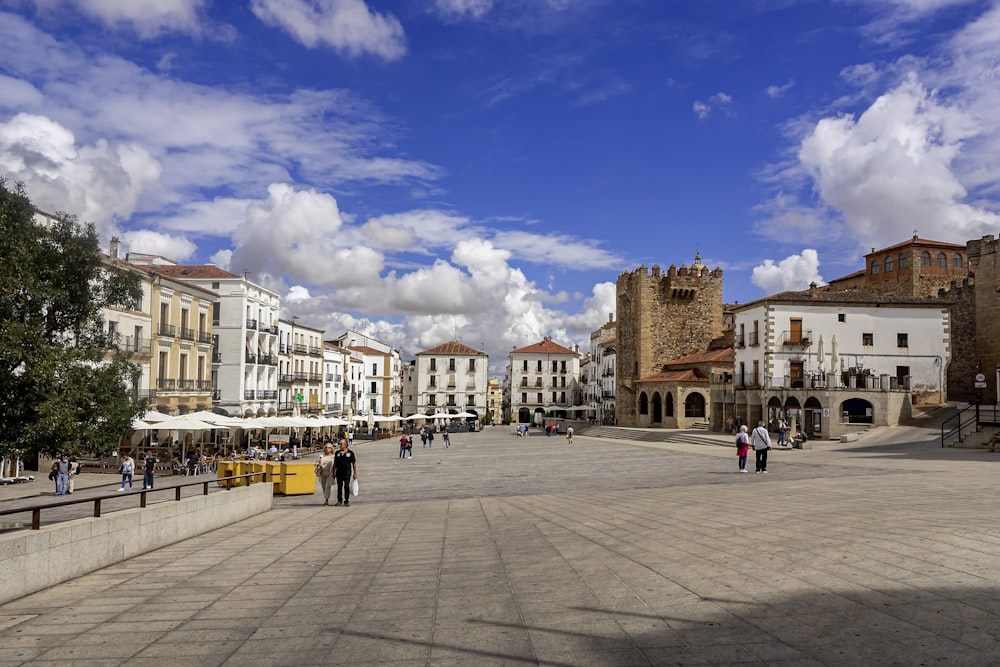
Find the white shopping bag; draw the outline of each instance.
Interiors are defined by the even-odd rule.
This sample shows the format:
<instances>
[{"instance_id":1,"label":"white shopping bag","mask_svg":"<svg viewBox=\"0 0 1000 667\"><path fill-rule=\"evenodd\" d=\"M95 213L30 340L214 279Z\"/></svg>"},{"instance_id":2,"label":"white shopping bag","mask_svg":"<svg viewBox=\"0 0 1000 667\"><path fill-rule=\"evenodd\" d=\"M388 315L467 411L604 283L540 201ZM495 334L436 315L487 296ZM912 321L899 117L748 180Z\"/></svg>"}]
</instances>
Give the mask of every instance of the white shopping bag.
<instances>
[{"instance_id":1,"label":"white shopping bag","mask_svg":"<svg viewBox=\"0 0 1000 667\"><path fill-rule=\"evenodd\" d=\"M357 496L358 494L358 488L359 488L357 479L355 478L356 479L352 479L351 486L351 492L352 496Z\"/></svg>"}]
</instances>

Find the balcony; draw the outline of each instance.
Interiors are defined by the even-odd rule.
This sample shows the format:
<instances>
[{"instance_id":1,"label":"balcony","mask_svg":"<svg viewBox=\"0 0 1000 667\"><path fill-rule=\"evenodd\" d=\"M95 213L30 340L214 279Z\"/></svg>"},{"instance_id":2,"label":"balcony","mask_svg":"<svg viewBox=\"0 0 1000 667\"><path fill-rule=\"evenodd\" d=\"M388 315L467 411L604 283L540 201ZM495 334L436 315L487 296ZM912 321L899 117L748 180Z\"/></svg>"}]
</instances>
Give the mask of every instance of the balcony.
<instances>
[{"instance_id":1,"label":"balcony","mask_svg":"<svg viewBox=\"0 0 1000 667\"><path fill-rule=\"evenodd\" d=\"M274 335L278 335L278 327L275 325L269 326L265 326L262 322L259 327L259 331L267 334Z\"/></svg>"},{"instance_id":2,"label":"balcony","mask_svg":"<svg viewBox=\"0 0 1000 667\"><path fill-rule=\"evenodd\" d=\"M138 338L131 336L115 336L112 343L113 348L129 354L151 354L151 340L147 338Z\"/></svg>"},{"instance_id":3,"label":"balcony","mask_svg":"<svg viewBox=\"0 0 1000 667\"><path fill-rule=\"evenodd\" d=\"M257 328L257 320L253 319L247 319L246 322L246 329L249 331L255 331Z\"/></svg>"},{"instance_id":4,"label":"balcony","mask_svg":"<svg viewBox=\"0 0 1000 667\"><path fill-rule=\"evenodd\" d=\"M195 381L191 379L177 379L177 389L180 391L189 392L195 390Z\"/></svg>"},{"instance_id":5,"label":"balcony","mask_svg":"<svg viewBox=\"0 0 1000 667\"><path fill-rule=\"evenodd\" d=\"M197 342L204 344L212 344L213 340L213 337L211 333L200 331L197 335Z\"/></svg>"},{"instance_id":6,"label":"balcony","mask_svg":"<svg viewBox=\"0 0 1000 667\"><path fill-rule=\"evenodd\" d=\"M213 352L212 355L212 363L214 364L218 364L222 363L222 356L220 352Z\"/></svg>"},{"instance_id":7,"label":"balcony","mask_svg":"<svg viewBox=\"0 0 1000 667\"><path fill-rule=\"evenodd\" d=\"M183 340L195 341L195 333L193 329L181 327L179 331L178 337Z\"/></svg>"},{"instance_id":8,"label":"balcony","mask_svg":"<svg viewBox=\"0 0 1000 667\"><path fill-rule=\"evenodd\" d=\"M312 356L322 356L323 352L322 347L313 346L309 346L308 350L308 354Z\"/></svg>"},{"instance_id":9,"label":"balcony","mask_svg":"<svg viewBox=\"0 0 1000 667\"><path fill-rule=\"evenodd\" d=\"M158 327L158 335L162 336L171 337L176 337L176 327L173 325L162 323L160 323Z\"/></svg>"},{"instance_id":10,"label":"balcony","mask_svg":"<svg viewBox=\"0 0 1000 667\"><path fill-rule=\"evenodd\" d=\"M324 376L320 373L308 373L308 381L313 382L322 382Z\"/></svg>"},{"instance_id":11,"label":"balcony","mask_svg":"<svg viewBox=\"0 0 1000 667\"><path fill-rule=\"evenodd\" d=\"M752 346L759 346L759 332L754 331L747 334L747 345Z\"/></svg>"},{"instance_id":12,"label":"balcony","mask_svg":"<svg viewBox=\"0 0 1000 667\"><path fill-rule=\"evenodd\" d=\"M279 402L277 409L279 413L289 413L294 412L296 404L293 402L286 401L284 402Z\"/></svg>"},{"instance_id":13,"label":"balcony","mask_svg":"<svg viewBox=\"0 0 1000 667\"><path fill-rule=\"evenodd\" d=\"M309 350L308 346L304 344L293 344L293 352L297 354L304 354L302 355L308 354Z\"/></svg>"},{"instance_id":14,"label":"balcony","mask_svg":"<svg viewBox=\"0 0 1000 667\"><path fill-rule=\"evenodd\" d=\"M157 393L156 389L140 389L136 388L131 391L131 395L134 400L139 401L152 399L156 397Z\"/></svg>"},{"instance_id":15,"label":"balcony","mask_svg":"<svg viewBox=\"0 0 1000 667\"><path fill-rule=\"evenodd\" d=\"M258 363L256 354L246 353L245 360L247 364L254 364Z\"/></svg>"},{"instance_id":16,"label":"balcony","mask_svg":"<svg viewBox=\"0 0 1000 667\"><path fill-rule=\"evenodd\" d=\"M212 400L215 402L221 401L221 390L217 389L213 389L212 396Z\"/></svg>"},{"instance_id":17,"label":"balcony","mask_svg":"<svg viewBox=\"0 0 1000 667\"><path fill-rule=\"evenodd\" d=\"M266 365L276 366L278 363L277 357L269 354L263 355L258 355L258 363Z\"/></svg>"},{"instance_id":18,"label":"balcony","mask_svg":"<svg viewBox=\"0 0 1000 667\"><path fill-rule=\"evenodd\" d=\"M283 355L290 354L291 350L290 346L280 342L279 347L279 354Z\"/></svg>"},{"instance_id":19,"label":"balcony","mask_svg":"<svg viewBox=\"0 0 1000 667\"><path fill-rule=\"evenodd\" d=\"M602 398L607 399L611 399L615 398L615 392L613 391L602 391L601 396Z\"/></svg>"},{"instance_id":20,"label":"balcony","mask_svg":"<svg viewBox=\"0 0 1000 667\"><path fill-rule=\"evenodd\" d=\"M308 381L309 375L308 373L299 371L294 372L294 381Z\"/></svg>"},{"instance_id":21,"label":"balcony","mask_svg":"<svg viewBox=\"0 0 1000 667\"><path fill-rule=\"evenodd\" d=\"M256 391L254 390L245 390L244 393L244 400L255 400L256 396Z\"/></svg>"},{"instance_id":22,"label":"balcony","mask_svg":"<svg viewBox=\"0 0 1000 667\"><path fill-rule=\"evenodd\" d=\"M280 374L278 380L279 384L291 384L294 380L294 376L291 374Z\"/></svg>"},{"instance_id":23,"label":"balcony","mask_svg":"<svg viewBox=\"0 0 1000 667\"><path fill-rule=\"evenodd\" d=\"M258 399L265 400L276 400L278 397L278 390L257 390Z\"/></svg>"},{"instance_id":24,"label":"balcony","mask_svg":"<svg viewBox=\"0 0 1000 667\"><path fill-rule=\"evenodd\" d=\"M162 391L176 391L176 380L172 378L157 378L156 385L157 390Z\"/></svg>"},{"instance_id":25,"label":"balcony","mask_svg":"<svg viewBox=\"0 0 1000 667\"><path fill-rule=\"evenodd\" d=\"M782 345L787 346L798 346L807 347L811 345L812 333L811 331L804 331L800 332L796 331L785 331L782 335Z\"/></svg>"}]
</instances>

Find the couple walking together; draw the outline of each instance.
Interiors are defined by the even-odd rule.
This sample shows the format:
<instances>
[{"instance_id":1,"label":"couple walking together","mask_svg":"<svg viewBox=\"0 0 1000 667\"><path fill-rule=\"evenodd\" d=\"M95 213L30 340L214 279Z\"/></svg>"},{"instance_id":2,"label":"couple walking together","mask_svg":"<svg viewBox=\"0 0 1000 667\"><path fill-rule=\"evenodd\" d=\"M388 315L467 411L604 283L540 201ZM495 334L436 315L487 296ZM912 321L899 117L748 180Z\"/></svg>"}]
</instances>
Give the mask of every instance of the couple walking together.
<instances>
[{"instance_id":1,"label":"couple walking together","mask_svg":"<svg viewBox=\"0 0 1000 667\"><path fill-rule=\"evenodd\" d=\"M350 506L351 482L357 479L356 462L356 457L353 451L348 448L348 442L343 438L339 442L339 450L335 452L332 443L327 443L316 465L316 472L321 484L324 496L324 506L329 504L334 479L336 480L337 494L336 506Z\"/></svg>"},{"instance_id":2,"label":"couple walking together","mask_svg":"<svg viewBox=\"0 0 1000 667\"><path fill-rule=\"evenodd\" d=\"M739 470L742 474L747 472L746 465L749 447L753 446L755 453L755 473L767 473L767 454L771 447L771 440L762 420L749 436L746 425L742 425L736 438L737 452L739 459Z\"/></svg>"}]
</instances>

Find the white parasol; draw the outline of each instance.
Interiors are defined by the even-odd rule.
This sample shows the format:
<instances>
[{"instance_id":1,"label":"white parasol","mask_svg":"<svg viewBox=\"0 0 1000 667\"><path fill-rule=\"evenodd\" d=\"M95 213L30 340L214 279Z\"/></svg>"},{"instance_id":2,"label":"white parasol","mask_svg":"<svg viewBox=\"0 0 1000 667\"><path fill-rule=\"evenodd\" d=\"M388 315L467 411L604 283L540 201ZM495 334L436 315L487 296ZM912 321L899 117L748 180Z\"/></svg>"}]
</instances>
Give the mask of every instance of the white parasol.
<instances>
[{"instance_id":1,"label":"white parasol","mask_svg":"<svg viewBox=\"0 0 1000 667\"><path fill-rule=\"evenodd\" d=\"M824 341L822 333L819 336L816 349L817 363L818 370L822 373L824 368L825 359L824 348Z\"/></svg>"}]
</instances>

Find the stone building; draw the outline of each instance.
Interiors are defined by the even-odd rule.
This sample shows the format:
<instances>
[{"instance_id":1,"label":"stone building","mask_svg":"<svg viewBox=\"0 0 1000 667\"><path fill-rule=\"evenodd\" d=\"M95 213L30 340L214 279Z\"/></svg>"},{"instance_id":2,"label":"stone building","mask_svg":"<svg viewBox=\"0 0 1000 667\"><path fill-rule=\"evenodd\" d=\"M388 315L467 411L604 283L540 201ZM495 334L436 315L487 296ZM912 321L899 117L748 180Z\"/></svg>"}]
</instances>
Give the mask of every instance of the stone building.
<instances>
[{"instance_id":1,"label":"stone building","mask_svg":"<svg viewBox=\"0 0 1000 667\"><path fill-rule=\"evenodd\" d=\"M636 425L643 427L687 428L698 425L707 425L710 414L710 381L713 377L733 372L734 352L731 338L721 337L714 342L712 348L690 354L665 364L662 371L641 378L636 382L639 393Z\"/></svg>"},{"instance_id":2,"label":"stone building","mask_svg":"<svg viewBox=\"0 0 1000 667\"><path fill-rule=\"evenodd\" d=\"M956 346L969 347L969 353L963 364L956 364L953 372L949 373L949 379L956 382L958 394L967 398L981 398L984 403L1000 402L1000 291L1000 241L992 235L987 235L978 240L969 241L966 246L969 263L970 278L962 284L956 284L949 292L949 296L957 301L952 313L956 320L955 330ZM987 388L975 389L974 382L977 371L985 375Z\"/></svg>"},{"instance_id":3,"label":"stone building","mask_svg":"<svg viewBox=\"0 0 1000 667\"><path fill-rule=\"evenodd\" d=\"M966 246L919 238L915 233L912 239L868 253L865 257L865 269L831 281L829 285L831 291L862 290L878 295L882 294L903 297L937 297L940 290L949 288L953 281L963 279L967 274L967 259Z\"/></svg>"},{"instance_id":4,"label":"stone building","mask_svg":"<svg viewBox=\"0 0 1000 667\"><path fill-rule=\"evenodd\" d=\"M667 363L708 348L713 340L723 335L722 269L709 270L702 262L698 253L691 267L671 265L665 274L655 264L650 271L644 264L631 273L622 273L617 280L617 316L616 419L620 426L637 426L639 419L639 401L638 380L661 371Z\"/></svg>"}]
</instances>

